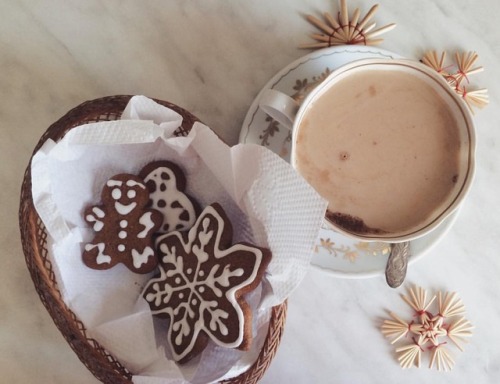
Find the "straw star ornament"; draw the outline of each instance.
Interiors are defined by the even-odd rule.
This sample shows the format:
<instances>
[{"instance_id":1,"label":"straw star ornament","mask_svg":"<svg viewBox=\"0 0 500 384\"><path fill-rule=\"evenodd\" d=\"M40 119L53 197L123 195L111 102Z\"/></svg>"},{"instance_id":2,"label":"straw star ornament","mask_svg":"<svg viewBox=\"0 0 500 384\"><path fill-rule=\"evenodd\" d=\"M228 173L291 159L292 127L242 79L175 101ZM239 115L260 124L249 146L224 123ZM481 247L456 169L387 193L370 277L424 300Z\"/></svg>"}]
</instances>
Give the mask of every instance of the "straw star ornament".
<instances>
[{"instance_id":1,"label":"straw star ornament","mask_svg":"<svg viewBox=\"0 0 500 384\"><path fill-rule=\"evenodd\" d=\"M307 15L306 18L309 22L319 29L320 33L314 33L310 36L317 42L313 43L302 44L299 48L310 49L316 49L339 45L353 44L372 45L376 45L384 41L379 36L393 29L397 25L393 23L376 29L376 23L370 21L380 5L374 5L363 18L361 15L360 8L356 8L350 16L346 0L340 0L340 9L336 18L326 11L323 15L325 21L323 21L312 15Z\"/></svg>"},{"instance_id":2,"label":"straw star ornament","mask_svg":"<svg viewBox=\"0 0 500 384\"><path fill-rule=\"evenodd\" d=\"M409 296L402 295L403 300L415 311L412 321L404 320L390 311L391 320L384 320L381 330L384 335L392 339L391 344L405 339L406 343L395 350L400 364L404 369L414 366L420 367L421 363L422 353L426 351L430 351L430 360L429 369L436 365L438 370L450 371L455 363L447 347L448 341L452 342L459 350L463 351L462 343L466 342L472 335L473 326L468 320L464 318L465 308L461 300L456 293L439 293L428 300L427 292L423 288L415 286L409 290ZM433 314L430 310L431 305L436 302L437 297L437 313Z\"/></svg>"},{"instance_id":3,"label":"straw star ornament","mask_svg":"<svg viewBox=\"0 0 500 384\"><path fill-rule=\"evenodd\" d=\"M455 64L445 65L446 56L446 52L442 52L440 56L436 51L427 51L421 60L421 62L432 68L439 73L465 102L468 106L472 113L474 113L474 108L484 108L489 102L488 90L486 88L478 89L469 89L470 82L469 77L484 70L482 66L474 66L479 56L474 52L456 52L454 56Z\"/></svg>"}]
</instances>

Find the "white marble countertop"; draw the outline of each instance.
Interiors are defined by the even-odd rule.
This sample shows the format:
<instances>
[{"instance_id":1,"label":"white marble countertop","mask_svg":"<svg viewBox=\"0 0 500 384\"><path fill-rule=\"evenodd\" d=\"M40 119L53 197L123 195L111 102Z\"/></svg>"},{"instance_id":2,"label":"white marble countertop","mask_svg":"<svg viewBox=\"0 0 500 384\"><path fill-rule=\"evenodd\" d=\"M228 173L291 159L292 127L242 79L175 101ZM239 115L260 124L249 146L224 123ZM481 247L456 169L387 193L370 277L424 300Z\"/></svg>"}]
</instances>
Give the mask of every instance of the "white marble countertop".
<instances>
[{"instance_id":1,"label":"white marble countertop","mask_svg":"<svg viewBox=\"0 0 500 384\"><path fill-rule=\"evenodd\" d=\"M171 101L191 111L216 131L230 144L236 144L244 116L256 94L277 71L306 52L296 48L314 29L303 18L303 13L336 12L337 2L328 0L224 1L61 1L0 0L0 123L2 135L0 140L1 200L0 245L2 254L0 309L0 381L8 383L97 383L62 338L37 296L26 267L20 241L17 216L21 181L34 146L47 127L71 108L86 100L117 94L140 94ZM485 72L474 77L478 84L490 88L490 106L476 114L477 132L477 173L473 188L453 227L444 239L408 270L407 284L396 290L388 288L382 276L361 280L338 279L313 268L289 300L289 312L283 342L262 383L500 383L500 238L497 233L500 226L500 153L499 146L500 98L500 27L496 19L500 12L500 2L493 0L474 2L466 0L381 0L381 7L374 18L381 25L395 21L399 27L386 35L381 47L417 59L427 49L477 51ZM468 318L475 326L474 334L463 354L453 349L457 365L449 374L428 369L425 358L421 369L401 370L389 342L380 334L379 327L387 309L402 309L400 295L412 283L434 290L457 291L466 305ZM366 0L350 1L365 12L373 4Z\"/></svg>"}]
</instances>

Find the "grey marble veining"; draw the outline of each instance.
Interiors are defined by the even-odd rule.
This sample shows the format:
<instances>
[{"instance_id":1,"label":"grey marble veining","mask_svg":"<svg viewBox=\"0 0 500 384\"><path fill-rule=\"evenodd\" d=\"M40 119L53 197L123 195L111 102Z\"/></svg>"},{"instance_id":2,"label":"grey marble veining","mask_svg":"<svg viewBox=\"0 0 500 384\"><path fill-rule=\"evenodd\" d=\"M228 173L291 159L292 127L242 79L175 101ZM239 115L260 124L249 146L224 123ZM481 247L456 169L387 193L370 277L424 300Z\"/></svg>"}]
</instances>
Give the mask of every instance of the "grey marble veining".
<instances>
[{"instance_id":1,"label":"grey marble veining","mask_svg":"<svg viewBox=\"0 0 500 384\"><path fill-rule=\"evenodd\" d=\"M235 144L245 115L256 94L277 71L307 52L297 49L315 29L301 16L306 13L336 12L337 3L329 0L228 1L121 1L115 0L61 1L0 0L0 127L2 135L0 141L1 211L0 232L2 293L0 297L0 357L1 383L97 383L65 342L38 299L25 264L19 237L17 214L21 181L34 146L47 127L71 108L86 100L113 94L142 94L171 101L191 111L231 144ZM474 84L490 88L490 105L475 115L477 127L477 171L473 188L451 232L422 259L409 267L407 283L396 291L387 287L383 276L362 280L342 280L313 268L289 301L289 314L282 345L262 382L267 383L500 383L500 262L499 251L500 205L498 194L500 187L500 86L500 28L496 18L500 13L500 2L493 0L474 2L466 0L382 0L375 18L379 25L396 22L397 28L386 35L381 47L417 60L426 49L476 50L485 72L470 78ZM456 367L449 374L427 369L425 358L421 369L402 370L397 363L391 346L378 330L387 310L402 311L406 308L399 296L411 282L435 290L458 291L467 308L467 317L475 326L474 335L462 354L450 347L456 359ZM359 0L349 2L366 12L373 3Z\"/></svg>"}]
</instances>

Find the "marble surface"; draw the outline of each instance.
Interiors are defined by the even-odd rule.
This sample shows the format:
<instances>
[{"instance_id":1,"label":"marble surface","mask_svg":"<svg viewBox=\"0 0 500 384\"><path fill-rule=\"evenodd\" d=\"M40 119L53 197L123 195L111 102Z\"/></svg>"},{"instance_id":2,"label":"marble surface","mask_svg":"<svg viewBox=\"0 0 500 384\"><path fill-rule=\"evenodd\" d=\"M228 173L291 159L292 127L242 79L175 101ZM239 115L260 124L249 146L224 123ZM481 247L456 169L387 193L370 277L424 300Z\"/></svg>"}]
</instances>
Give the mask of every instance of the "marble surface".
<instances>
[{"instance_id":1,"label":"marble surface","mask_svg":"<svg viewBox=\"0 0 500 384\"><path fill-rule=\"evenodd\" d=\"M52 0L41 2L26 0L0 0L0 124L2 135L0 142L1 207L0 238L2 265L0 269L0 361L1 383L97 383L65 342L38 299L25 264L20 242L17 216L21 181L35 143L48 126L71 108L86 100L113 94L142 94L171 101L193 112L231 144L236 144L241 125L252 100L268 79L290 62L306 53L296 48L314 29L303 19L303 14L338 10L336 1L323 0L185 1ZM474 2L466 0L381 0L381 7L375 17L379 24L397 22L398 28L386 35L381 47L417 59L425 49L476 50L486 71L473 77L474 83L490 88L490 106L476 114L477 132L477 175L469 198L464 204L456 223L444 239L409 269L407 284L396 290L388 288L382 276L361 280L338 279L313 268L289 300L289 315L281 347L262 383L500 383L500 268L499 248L500 206L498 195L500 180L499 122L500 118L500 28L496 17L500 12L500 2L493 0ZM402 370L396 361L393 349L378 330L388 308L404 314L405 306L399 296L413 283L434 290L457 291L466 305L468 318L475 326L474 335L463 354L451 346L457 364L451 373L428 369L426 357L421 369ZM350 1L365 11L372 5L368 0Z\"/></svg>"}]
</instances>

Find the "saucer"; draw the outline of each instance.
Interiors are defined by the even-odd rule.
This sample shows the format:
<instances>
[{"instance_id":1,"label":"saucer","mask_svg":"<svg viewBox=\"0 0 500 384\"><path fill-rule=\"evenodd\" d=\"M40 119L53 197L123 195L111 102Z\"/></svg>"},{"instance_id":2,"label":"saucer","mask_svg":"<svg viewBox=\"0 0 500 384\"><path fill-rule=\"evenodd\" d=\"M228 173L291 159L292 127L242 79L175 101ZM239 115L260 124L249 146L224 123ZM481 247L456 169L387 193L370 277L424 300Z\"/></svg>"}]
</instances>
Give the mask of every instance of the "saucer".
<instances>
[{"instance_id":1,"label":"saucer","mask_svg":"<svg viewBox=\"0 0 500 384\"><path fill-rule=\"evenodd\" d=\"M272 119L259 108L259 98L265 89L276 89L289 95L296 100L300 101L317 85L328 76L331 72L339 67L356 60L375 58L396 59L402 56L379 48L352 45L348 46L331 47L319 50L302 57L288 65L271 78L254 100L244 120L239 139L240 143L250 143L257 144L267 147L285 160L290 162L291 132L276 121ZM381 242L365 242L349 238L330 229L325 225L320 231L318 238L314 246L312 265L337 277L352 278L365 278L384 274L387 260L390 250L389 244ZM411 256L409 261L410 265L421 257L445 235L457 217L457 210L447 218L432 232L410 242Z\"/></svg>"}]
</instances>

